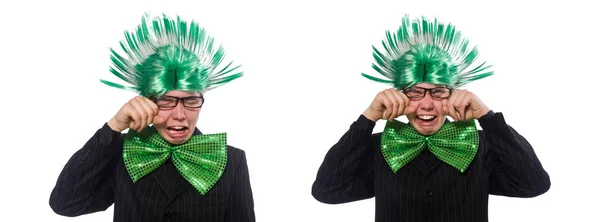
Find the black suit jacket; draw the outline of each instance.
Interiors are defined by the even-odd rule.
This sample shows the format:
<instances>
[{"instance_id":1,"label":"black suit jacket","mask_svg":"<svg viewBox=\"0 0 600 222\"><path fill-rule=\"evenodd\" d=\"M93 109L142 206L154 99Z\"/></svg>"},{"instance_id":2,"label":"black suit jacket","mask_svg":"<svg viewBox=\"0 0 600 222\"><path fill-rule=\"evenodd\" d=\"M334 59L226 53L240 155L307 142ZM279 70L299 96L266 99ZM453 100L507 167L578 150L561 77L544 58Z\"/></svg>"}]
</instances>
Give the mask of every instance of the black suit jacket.
<instances>
[{"instance_id":1,"label":"black suit jacket","mask_svg":"<svg viewBox=\"0 0 600 222\"><path fill-rule=\"evenodd\" d=\"M358 119L335 145L328 152L319 170L312 188L312 195L321 202L331 204L345 203L375 197L375 222L423 222L427 221L446 222L488 222L488 198L490 194L511 197L534 197L545 193L550 187L549 176L542 166L530 144L511 127L507 125L502 114L490 112L485 117L479 120L482 128L479 132L479 148L476 156L464 174L436 158L433 154L426 150L411 162L394 173L388 165L381 152L381 133L372 134L375 123L361 115Z\"/></svg>"},{"instance_id":2,"label":"black suit jacket","mask_svg":"<svg viewBox=\"0 0 600 222\"><path fill-rule=\"evenodd\" d=\"M255 221L253 197L249 179L249 174L244 151L228 145L228 154L227 163L223 175L210 191L203 196L179 174L177 170L170 161L148 175L133 183L125 167L122 155L122 149L124 134L114 131L105 123L86 144L70 158L60 175L50 197L50 206L57 214L71 217L83 215L105 210L114 203L114 221L142 221L146 222L157 221L196 221L219 222L251 222ZM199 130L195 128L195 134L200 134Z\"/></svg>"}]
</instances>

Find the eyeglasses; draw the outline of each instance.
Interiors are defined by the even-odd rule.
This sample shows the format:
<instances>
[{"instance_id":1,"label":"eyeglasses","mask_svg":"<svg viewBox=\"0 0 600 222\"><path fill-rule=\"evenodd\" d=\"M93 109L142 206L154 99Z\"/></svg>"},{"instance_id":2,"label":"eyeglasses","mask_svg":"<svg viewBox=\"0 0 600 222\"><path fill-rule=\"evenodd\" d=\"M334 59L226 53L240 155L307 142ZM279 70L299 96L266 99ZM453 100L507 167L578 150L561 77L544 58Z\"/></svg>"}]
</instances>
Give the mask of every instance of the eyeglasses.
<instances>
[{"instance_id":1,"label":"eyeglasses","mask_svg":"<svg viewBox=\"0 0 600 222\"><path fill-rule=\"evenodd\" d=\"M189 108L201 108L204 102L204 98L201 96L193 96L181 98L177 97L169 96L161 96L161 97L153 99L153 100L157 105L158 107L171 109L177 106L180 100L181 100L184 107Z\"/></svg>"},{"instance_id":2,"label":"eyeglasses","mask_svg":"<svg viewBox=\"0 0 600 222\"><path fill-rule=\"evenodd\" d=\"M425 97L426 93L429 91L430 94L433 99L438 100L442 100L447 98L451 95L452 89L446 87L426 88L419 87L413 86L402 90L405 95L412 100L419 100Z\"/></svg>"}]
</instances>

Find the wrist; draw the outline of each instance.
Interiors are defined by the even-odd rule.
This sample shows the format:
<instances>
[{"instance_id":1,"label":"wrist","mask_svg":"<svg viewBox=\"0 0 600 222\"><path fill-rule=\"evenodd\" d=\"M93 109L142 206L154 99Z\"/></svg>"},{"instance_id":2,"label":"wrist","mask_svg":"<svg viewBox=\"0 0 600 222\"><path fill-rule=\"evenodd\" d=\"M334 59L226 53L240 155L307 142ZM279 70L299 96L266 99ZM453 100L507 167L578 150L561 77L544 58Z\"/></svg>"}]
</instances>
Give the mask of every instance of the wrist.
<instances>
[{"instance_id":1,"label":"wrist","mask_svg":"<svg viewBox=\"0 0 600 222\"><path fill-rule=\"evenodd\" d=\"M492 110L486 107L483 109L482 109L481 113L479 115L476 119L478 119L478 120L486 116L486 115Z\"/></svg>"},{"instance_id":2,"label":"wrist","mask_svg":"<svg viewBox=\"0 0 600 222\"><path fill-rule=\"evenodd\" d=\"M118 132L122 132L124 129L118 126L120 125L116 123L118 122L113 118L107 122L107 125L114 131Z\"/></svg>"},{"instance_id":3,"label":"wrist","mask_svg":"<svg viewBox=\"0 0 600 222\"><path fill-rule=\"evenodd\" d=\"M363 117L364 116L368 119L374 122L375 122L379 119L373 117L370 113L368 108L367 111L366 109L363 113Z\"/></svg>"}]
</instances>

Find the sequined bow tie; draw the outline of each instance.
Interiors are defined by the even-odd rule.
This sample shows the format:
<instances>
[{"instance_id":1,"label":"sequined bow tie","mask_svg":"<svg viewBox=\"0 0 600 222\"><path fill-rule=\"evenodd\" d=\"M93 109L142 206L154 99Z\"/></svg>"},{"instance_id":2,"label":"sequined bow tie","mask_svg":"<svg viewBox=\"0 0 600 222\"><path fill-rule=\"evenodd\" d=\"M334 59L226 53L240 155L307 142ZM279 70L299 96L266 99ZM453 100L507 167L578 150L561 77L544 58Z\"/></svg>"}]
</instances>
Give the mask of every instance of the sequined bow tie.
<instances>
[{"instance_id":1,"label":"sequined bow tie","mask_svg":"<svg viewBox=\"0 0 600 222\"><path fill-rule=\"evenodd\" d=\"M423 136L408 124L397 121L388 122L385 127L381 140L381 150L384 157L394 173L414 159L426 148L439 159L457 169L461 172L464 172L474 158L477 152L479 139L477 129L474 120L468 121L461 121L446 123L441 128L436 134L429 136Z\"/></svg>"},{"instance_id":2,"label":"sequined bow tie","mask_svg":"<svg viewBox=\"0 0 600 222\"><path fill-rule=\"evenodd\" d=\"M189 141L181 145L171 145L158 134L154 128L148 127L140 133L130 130L127 135L124 142L123 158L128 172L134 183L146 175L155 170L162 165L170 158L182 176L191 184L203 195L207 193L223 174L227 159L226 133L197 135L192 136Z\"/></svg>"}]
</instances>

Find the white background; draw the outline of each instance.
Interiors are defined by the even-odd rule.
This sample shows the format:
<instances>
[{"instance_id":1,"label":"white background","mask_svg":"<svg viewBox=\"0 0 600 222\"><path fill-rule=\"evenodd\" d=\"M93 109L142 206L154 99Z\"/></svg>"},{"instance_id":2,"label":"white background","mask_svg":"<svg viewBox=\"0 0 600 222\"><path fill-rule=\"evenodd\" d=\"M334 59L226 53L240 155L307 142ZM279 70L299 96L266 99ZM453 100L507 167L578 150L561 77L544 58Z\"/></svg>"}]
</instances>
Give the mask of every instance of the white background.
<instances>
[{"instance_id":1,"label":"white background","mask_svg":"<svg viewBox=\"0 0 600 222\"><path fill-rule=\"evenodd\" d=\"M598 11L588 2L575 0L555 2L501 1L494 3L454 1L309 1L214 1L98 1L92 3L57 1L0 2L0 52L1 114L0 209L3 221L111 221L113 210L72 218L55 215L48 204L50 193L65 163L134 93L109 87L100 83L99 78L118 81L109 71L109 47L117 47L125 30L135 28L144 12L178 14L187 19L197 19L228 51L227 59L242 65L245 76L206 94L207 101L200 115L198 126L205 133L228 132L229 144L246 150L254 196L257 222L374 221L374 199L339 205L328 205L317 202L311 195L311 186L324 155L368 105L376 93L389 86L366 80L360 73L376 74L371 68L371 44L379 46L386 30L395 30L404 14L434 16L445 22L451 22L480 48L482 59L494 64L495 75L472 83L466 88L476 93L492 110L503 112L508 122L529 140L551 177L552 187L545 195L528 199L490 196L489 221L598 221L599 194L598 165L598 91L599 59ZM385 122L378 122L375 131L381 131Z\"/></svg>"}]
</instances>

